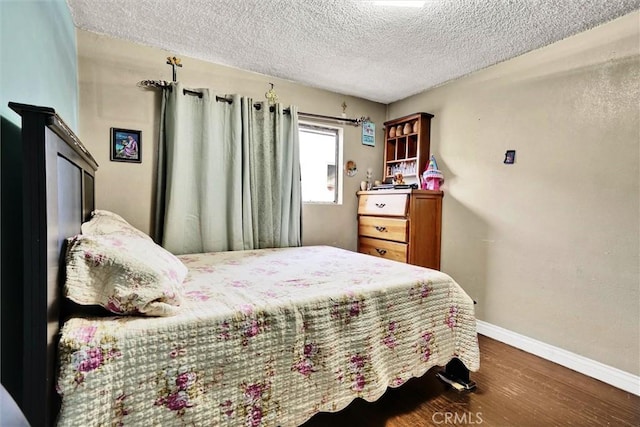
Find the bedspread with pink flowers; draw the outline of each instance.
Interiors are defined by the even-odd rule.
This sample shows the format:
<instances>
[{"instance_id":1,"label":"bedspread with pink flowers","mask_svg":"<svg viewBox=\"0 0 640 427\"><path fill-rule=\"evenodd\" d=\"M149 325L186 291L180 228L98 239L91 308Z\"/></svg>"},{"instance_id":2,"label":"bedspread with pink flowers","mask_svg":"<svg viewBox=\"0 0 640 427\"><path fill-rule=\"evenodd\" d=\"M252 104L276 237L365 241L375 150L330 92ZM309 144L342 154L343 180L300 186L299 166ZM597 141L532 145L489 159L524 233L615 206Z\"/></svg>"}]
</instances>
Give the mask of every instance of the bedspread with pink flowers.
<instances>
[{"instance_id":1,"label":"bedspread with pink flowers","mask_svg":"<svg viewBox=\"0 0 640 427\"><path fill-rule=\"evenodd\" d=\"M442 366L456 356L473 372L480 367L473 302L460 287L445 273L330 247L303 247L187 255L179 257L190 269L183 285L184 299L177 316L160 318L136 317L70 318L60 330L58 392L63 398L58 425L115 425L296 426L320 411L339 411L357 397L374 402L390 387L396 387L436 365Z\"/></svg>"}]
</instances>

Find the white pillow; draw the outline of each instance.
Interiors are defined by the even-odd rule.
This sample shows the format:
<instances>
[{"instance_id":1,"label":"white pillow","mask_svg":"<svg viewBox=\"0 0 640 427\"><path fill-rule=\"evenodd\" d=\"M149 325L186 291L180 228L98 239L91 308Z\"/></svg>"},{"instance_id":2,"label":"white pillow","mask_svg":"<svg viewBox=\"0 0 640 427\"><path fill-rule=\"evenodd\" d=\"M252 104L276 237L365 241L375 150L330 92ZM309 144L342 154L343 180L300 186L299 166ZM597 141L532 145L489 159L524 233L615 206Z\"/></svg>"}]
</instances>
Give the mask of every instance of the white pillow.
<instances>
[{"instance_id":1,"label":"white pillow","mask_svg":"<svg viewBox=\"0 0 640 427\"><path fill-rule=\"evenodd\" d=\"M94 210L91 219L81 225L82 234L87 235L91 235L124 234L141 237L152 240L148 235L134 227L118 214L104 210Z\"/></svg>"},{"instance_id":2,"label":"white pillow","mask_svg":"<svg viewBox=\"0 0 640 427\"><path fill-rule=\"evenodd\" d=\"M176 314L182 299L182 283L187 274L187 267L175 256L153 242L148 236L144 237L128 234L119 234L111 233L102 235L78 235L68 240L66 259L66 279L64 289L65 296L79 304L88 305L101 305L111 312L119 314L157 316L170 316Z\"/></svg>"}]
</instances>

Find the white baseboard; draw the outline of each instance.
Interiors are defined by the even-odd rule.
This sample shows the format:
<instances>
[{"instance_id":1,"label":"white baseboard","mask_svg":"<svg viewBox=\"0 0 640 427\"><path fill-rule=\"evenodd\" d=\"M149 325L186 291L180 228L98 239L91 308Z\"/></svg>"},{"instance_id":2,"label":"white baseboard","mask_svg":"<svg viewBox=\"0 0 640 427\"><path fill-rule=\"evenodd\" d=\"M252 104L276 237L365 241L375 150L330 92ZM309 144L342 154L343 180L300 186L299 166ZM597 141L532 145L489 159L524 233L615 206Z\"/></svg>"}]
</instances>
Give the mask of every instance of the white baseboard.
<instances>
[{"instance_id":1,"label":"white baseboard","mask_svg":"<svg viewBox=\"0 0 640 427\"><path fill-rule=\"evenodd\" d=\"M486 322L477 320L477 332L481 334L558 364L636 395L640 397L640 377L585 357L551 345L525 336Z\"/></svg>"}]
</instances>

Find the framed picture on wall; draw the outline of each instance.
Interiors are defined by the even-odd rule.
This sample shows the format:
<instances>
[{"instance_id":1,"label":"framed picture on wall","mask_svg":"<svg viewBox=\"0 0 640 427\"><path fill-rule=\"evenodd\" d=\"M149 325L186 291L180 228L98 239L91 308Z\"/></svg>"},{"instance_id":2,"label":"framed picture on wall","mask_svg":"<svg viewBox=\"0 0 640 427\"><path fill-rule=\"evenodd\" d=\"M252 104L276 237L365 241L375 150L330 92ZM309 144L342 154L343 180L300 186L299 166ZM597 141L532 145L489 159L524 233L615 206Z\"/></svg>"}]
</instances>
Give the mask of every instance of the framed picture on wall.
<instances>
[{"instance_id":1,"label":"framed picture on wall","mask_svg":"<svg viewBox=\"0 0 640 427\"><path fill-rule=\"evenodd\" d=\"M365 121L362 124L362 144L370 146L375 146L375 125L373 122Z\"/></svg>"},{"instance_id":2,"label":"framed picture on wall","mask_svg":"<svg viewBox=\"0 0 640 427\"><path fill-rule=\"evenodd\" d=\"M505 154L504 164L514 164L515 162L515 157L516 151L514 150L507 150Z\"/></svg>"},{"instance_id":3,"label":"framed picture on wall","mask_svg":"<svg viewBox=\"0 0 640 427\"><path fill-rule=\"evenodd\" d=\"M141 163L141 131L116 128L111 128L110 160L115 161Z\"/></svg>"}]
</instances>

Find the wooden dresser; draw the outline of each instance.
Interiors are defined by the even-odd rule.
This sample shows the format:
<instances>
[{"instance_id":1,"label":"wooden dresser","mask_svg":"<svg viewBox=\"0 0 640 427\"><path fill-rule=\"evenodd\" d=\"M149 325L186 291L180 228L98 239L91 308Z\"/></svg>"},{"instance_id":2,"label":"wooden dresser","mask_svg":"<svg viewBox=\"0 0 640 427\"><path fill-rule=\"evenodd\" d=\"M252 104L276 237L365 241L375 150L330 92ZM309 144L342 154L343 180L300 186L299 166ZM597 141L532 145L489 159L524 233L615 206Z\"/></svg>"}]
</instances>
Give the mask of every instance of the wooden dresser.
<instances>
[{"instance_id":1,"label":"wooden dresser","mask_svg":"<svg viewBox=\"0 0 640 427\"><path fill-rule=\"evenodd\" d=\"M400 189L396 190L358 191L358 252L439 270L440 264L442 201L443 193L439 191Z\"/></svg>"}]
</instances>

